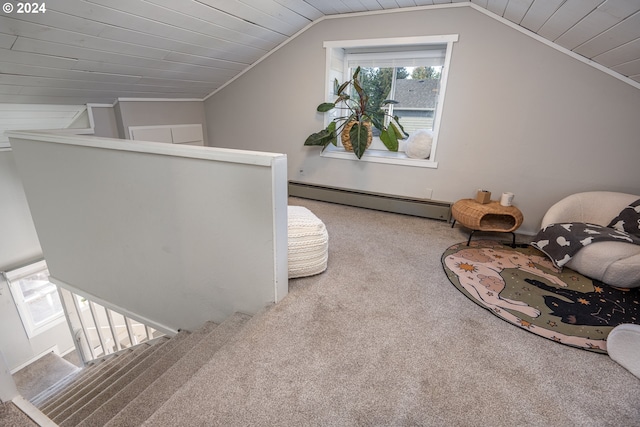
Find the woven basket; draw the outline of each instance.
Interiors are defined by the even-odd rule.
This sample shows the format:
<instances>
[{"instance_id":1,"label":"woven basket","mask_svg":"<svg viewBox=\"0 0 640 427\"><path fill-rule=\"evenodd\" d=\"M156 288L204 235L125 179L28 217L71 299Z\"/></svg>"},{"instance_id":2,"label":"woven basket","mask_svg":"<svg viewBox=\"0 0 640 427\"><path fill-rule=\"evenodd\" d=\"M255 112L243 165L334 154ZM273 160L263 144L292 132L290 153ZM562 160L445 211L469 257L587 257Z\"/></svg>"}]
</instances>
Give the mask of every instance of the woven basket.
<instances>
[{"instance_id":1,"label":"woven basket","mask_svg":"<svg viewBox=\"0 0 640 427\"><path fill-rule=\"evenodd\" d=\"M358 123L357 121L353 120L346 124L344 128L341 133L341 140L342 144L346 151L353 151L353 146L350 139L349 133L351 129L354 125ZM371 144L372 140L372 135L371 122L363 122L363 125L367 128L368 132L367 143L366 147L368 148Z\"/></svg>"}]
</instances>

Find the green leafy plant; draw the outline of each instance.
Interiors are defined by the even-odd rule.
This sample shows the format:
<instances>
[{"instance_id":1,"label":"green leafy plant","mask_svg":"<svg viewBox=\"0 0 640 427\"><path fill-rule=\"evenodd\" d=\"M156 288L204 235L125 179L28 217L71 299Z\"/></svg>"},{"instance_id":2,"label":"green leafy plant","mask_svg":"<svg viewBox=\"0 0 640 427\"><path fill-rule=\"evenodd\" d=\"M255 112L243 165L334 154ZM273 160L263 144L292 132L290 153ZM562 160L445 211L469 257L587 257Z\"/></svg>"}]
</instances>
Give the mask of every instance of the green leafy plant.
<instances>
[{"instance_id":1,"label":"green leafy plant","mask_svg":"<svg viewBox=\"0 0 640 427\"><path fill-rule=\"evenodd\" d=\"M370 130L371 124L380 131L380 139L389 151L398 151L399 139L404 139L407 135L399 121L399 117L388 114L384 109L386 105L398 103L393 100L385 100L377 105L372 105L359 80L360 66L353 73L352 79L340 84L335 79L334 86L334 92L338 97L333 103L327 102L321 104L317 107L317 111L323 114L337 108L340 112L340 116L333 119L325 129L309 135L304 144L306 146L322 146L323 150L330 144L337 146L337 137L344 128L348 128L351 122L355 122L347 132L355 155L360 159L366 150L370 139ZM389 118L388 124L384 123Z\"/></svg>"}]
</instances>

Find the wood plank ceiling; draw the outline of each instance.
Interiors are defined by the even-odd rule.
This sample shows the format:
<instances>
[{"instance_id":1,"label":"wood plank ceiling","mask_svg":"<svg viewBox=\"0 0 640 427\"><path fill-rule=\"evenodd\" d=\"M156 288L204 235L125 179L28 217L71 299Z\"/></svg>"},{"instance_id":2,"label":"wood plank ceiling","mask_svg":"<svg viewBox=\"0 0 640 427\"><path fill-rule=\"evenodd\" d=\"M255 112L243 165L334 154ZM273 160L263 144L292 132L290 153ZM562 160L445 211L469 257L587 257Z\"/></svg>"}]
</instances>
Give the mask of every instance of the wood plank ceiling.
<instances>
[{"instance_id":1,"label":"wood plank ceiling","mask_svg":"<svg viewBox=\"0 0 640 427\"><path fill-rule=\"evenodd\" d=\"M455 0L59 0L46 2L46 13L17 14L17 1L2 0L14 7L13 11L0 13L0 103L76 104L95 103L113 103L117 97L168 98L195 98L202 99L310 23L327 15L460 2ZM640 0L474 0L475 4L622 75L640 83Z\"/></svg>"}]
</instances>

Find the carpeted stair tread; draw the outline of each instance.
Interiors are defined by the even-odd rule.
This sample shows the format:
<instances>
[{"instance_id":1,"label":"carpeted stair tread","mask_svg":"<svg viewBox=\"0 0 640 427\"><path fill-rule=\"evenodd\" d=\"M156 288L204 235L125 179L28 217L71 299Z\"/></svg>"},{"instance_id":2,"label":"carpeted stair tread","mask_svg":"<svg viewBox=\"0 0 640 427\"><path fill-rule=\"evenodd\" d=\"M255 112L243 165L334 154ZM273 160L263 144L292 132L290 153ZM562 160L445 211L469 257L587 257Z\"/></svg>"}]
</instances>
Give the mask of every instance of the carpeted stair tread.
<instances>
[{"instance_id":1,"label":"carpeted stair tread","mask_svg":"<svg viewBox=\"0 0 640 427\"><path fill-rule=\"evenodd\" d=\"M155 381L160 376L183 357L192 348L203 338L216 328L216 324L212 322L207 322L204 326L188 335L185 339L181 340L177 346L171 351L166 354L101 406L89 416L77 425L85 427L103 426L110 420L123 408L134 399Z\"/></svg>"},{"instance_id":2,"label":"carpeted stair tread","mask_svg":"<svg viewBox=\"0 0 640 427\"><path fill-rule=\"evenodd\" d=\"M30 400L33 405L37 407L42 407L50 399L51 399L67 387L73 382L82 376L83 370L81 369L78 371L70 374L63 378L53 385L46 389Z\"/></svg>"},{"instance_id":3,"label":"carpeted stair tread","mask_svg":"<svg viewBox=\"0 0 640 427\"><path fill-rule=\"evenodd\" d=\"M114 363L116 363L118 357L131 351L131 349L127 349L117 353L105 356L89 363L76 375L62 380L59 384L54 385L50 390L46 390L40 395L30 401L41 410L59 398L63 392L69 391L72 387L76 387L84 381L101 371L109 368Z\"/></svg>"},{"instance_id":4,"label":"carpeted stair tread","mask_svg":"<svg viewBox=\"0 0 640 427\"><path fill-rule=\"evenodd\" d=\"M59 398L62 393L64 393L84 381L92 375L98 370L106 369L114 360L110 358L108 359L101 359L85 366L80 372L73 376L62 380L30 401L33 404L41 410Z\"/></svg>"},{"instance_id":5,"label":"carpeted stair tread","mask_svg":"<svg viewBox=\"0 0 640 427\"><path fill-rule=\"evenodd\" d=\"M89 376L94 374L97 369L105 369L112 363L114 363L115 355L110 355L107 357L103 357L87 364L77 372L62 379L52 386L30 400L33 405L41 409L50 403L54 399L56 399L63 390L74 384L78 384Z\"/></svg>"},{"instance_id":6,"label":"carpeted stair tread","mask_svg":"<svg viewBox=\"0 0 640 427\"><path fill-rule=\"evenodd\" d=\"M183 385L207 362L214 356L216 352L242 329L251 316L240 313L235 313L209 333L175 364L161 376L149 387L141 393L105 425L109 427L139 426Z\"/></svg>"},{"instance_id":7,"label":"carpeted stair tread","mask_svg":"<svg viewBox=\"0 0 640 427\"><path fill-rule=\"evenodd\" d=\"M64 359L55 353L50 352L31 364L15 373L13 376L17 388L21 395L28 400L32 400L41 393L58 383L61 380L79 372L80 368Z\"/></svg>"},{"instance_id":8,"label":"carpeted stair tread","mask_svg":"<svg viewBox=\"0 0 640 427\"><path fill-rule=\"evenodd\" d=\"M165 401L159 408L138 426L143 427L199 425L260 425L256 423L248 422L244 419L240 422L231 423L207 421L203 423L195 414L189 414L176 408L183 407L185 398L183 391L189 390L194 382L203 381L203 377L211 378L211 382L207 380L208 384L207 389L214 389L222 395L228 393L223 389L216 387L216 377L219 366L229 363L235 364L232 359L236 361L240 354L245 353L254 347L254 341L263 335L270 314L277 305L271 303L260 310L244 323L243 328L237 332L215 356L209 359L198 372L194 373L190 380ZM204 400L201 404L208 405ZM110 424L107 427L117 427ZM230 374L227 370L224 375ZM232 407L235 403L229 402Z\"/></svg>"},{"instance_id":9,"label":"carpeted stair tread","mask_svg":"<svg viewBox=\"0 0 640 427\"><path fill-rule=\"evenodd\" d=\"M136 346L113 353L95 361L90 362L80 372L77 377L72 379L71 381L63 380L61 385L55 387L41 403L31 402L35 405L44 413L50 413L52 409L71 397L86 390L93 384L100 384L100 378L106 378L137 357L140 353L156 347L158 343L162 343L162 341L156 339L142 343Z\"/></svg>"},{"instance_id":10,"label":"carpeted stair tread","mask_svg":"<svg viewBox=\"0 0 640 427\"><path fill-rule=\"evenodd\" d=\"M83 405L65 419L57 424L61 426L73 426L78 424L100 407L112 397L143 373L147 369L163 357L189 335L187 331L182 331L172 338L167 340L164 344L158 345L156 350L130 370L127 374L111 384L98 395Z\"/></svg>"},{"instance_id":11,"label":"carpeted stair tread","mask_svg":"<svg viewBox=\"0 0 640 427\"><path fill-rule=\"evenodd\" d=\"M151 347L145 344L131 348L131 351L121 355L117 359L117 363L112 363L109 368L89 377L79 385L62 394L60 398L40 410L50 418L54 418L80 397L97 387L103 382L111 377L115 376L122 367L128 365L131 361L136 359L140 355L148 351Z\"/></svg>"},{"instance_id":12,"label":"carpeted stair tread","mask_svg":"<svg viewBox=\"0 0 640 427\"><path fill-rule=\"evenodd\" d=\"M39 405L39 409L44 413L46 413L67 399L103 373L113 369L113 367L122 361L122 358L129 358L134 349L127 349L122 352L93 362L85 367L80 375L58 392L48 398L43 404Z\"/></svg>"},{"instance_id":13,"label":"carpeted stair tread","mask_svg":"<svg viewBox=\"0 0 640 427\"><path fill-rule=\"evenodd\" d=\"M79 396L74 399L65 409L54 416L50 416L54 422L59 423L64 420L111 386L113 384L121 379L129 378L131 370L143 362L165 344L167 338L163 341L157 341L151 344L144 350L140 352L137 356L121 366L119 370L106 378L99 384L87 390L81 391Z\"/></svg>"}]
</instances>

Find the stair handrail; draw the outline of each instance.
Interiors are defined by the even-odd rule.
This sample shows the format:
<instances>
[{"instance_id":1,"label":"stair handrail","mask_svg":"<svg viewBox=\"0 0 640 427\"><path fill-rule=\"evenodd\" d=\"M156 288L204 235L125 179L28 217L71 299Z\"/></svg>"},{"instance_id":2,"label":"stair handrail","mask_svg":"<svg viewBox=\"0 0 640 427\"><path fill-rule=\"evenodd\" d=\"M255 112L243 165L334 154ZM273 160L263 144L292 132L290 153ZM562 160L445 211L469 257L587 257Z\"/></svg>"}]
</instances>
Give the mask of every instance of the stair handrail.
<instances>
[{"instance_id":1,"label":"stair handrail","mask_svg":"<svg viewBox=\"0 0 640 427\"><path fill-rule=\"evenodd\" d=\"M135 320L135 325L131 318L123 313L105 306L86 297L75 293L56 284L68 324L73 337L74 344L84 365L90 362L161 336L166 334L139 320ZM120 339L118 328L124 328L126 335L124 340ZM86 302L86 309L80 306L80 297ZM118 324L115 318L117 314L122 320L122 324ZM143 333L136 334L136 329L143 327ZM89 331L95 329L95 340ZM103 324L102 317L106 319Z\"/></svg>"}]
</instances>

